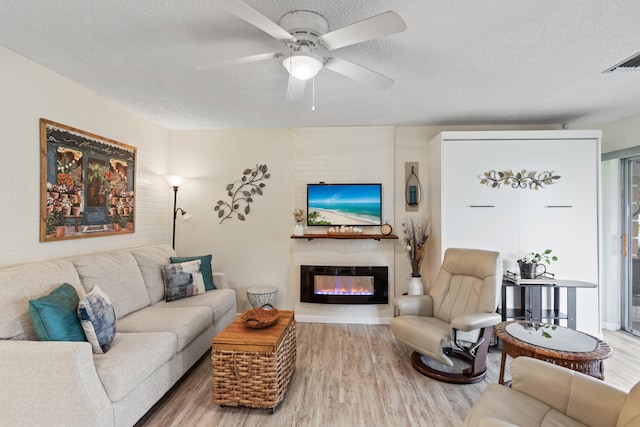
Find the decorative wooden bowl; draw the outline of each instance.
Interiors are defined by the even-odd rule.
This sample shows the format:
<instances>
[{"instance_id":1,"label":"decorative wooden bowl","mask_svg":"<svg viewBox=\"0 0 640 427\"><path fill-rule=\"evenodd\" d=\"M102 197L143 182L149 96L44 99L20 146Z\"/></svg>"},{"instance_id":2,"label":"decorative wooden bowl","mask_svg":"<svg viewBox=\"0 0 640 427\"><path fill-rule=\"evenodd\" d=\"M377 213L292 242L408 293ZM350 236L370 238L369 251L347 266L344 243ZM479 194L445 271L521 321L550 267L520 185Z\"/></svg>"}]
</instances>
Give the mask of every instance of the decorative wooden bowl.
<instances>
[{"instance_id":1,"label":"decorative wooden bowl","mask_svg":"<svg viewBox=\"0 0 640 427\"><path fill-rule=\"evenodd\" d=\"M258 307L259 308L248 309L241 315L240 320L246 327L256 329L266 328L276 323L279 317L279 310L275 308L265 309Z\"/></svg>"}]
</instances>

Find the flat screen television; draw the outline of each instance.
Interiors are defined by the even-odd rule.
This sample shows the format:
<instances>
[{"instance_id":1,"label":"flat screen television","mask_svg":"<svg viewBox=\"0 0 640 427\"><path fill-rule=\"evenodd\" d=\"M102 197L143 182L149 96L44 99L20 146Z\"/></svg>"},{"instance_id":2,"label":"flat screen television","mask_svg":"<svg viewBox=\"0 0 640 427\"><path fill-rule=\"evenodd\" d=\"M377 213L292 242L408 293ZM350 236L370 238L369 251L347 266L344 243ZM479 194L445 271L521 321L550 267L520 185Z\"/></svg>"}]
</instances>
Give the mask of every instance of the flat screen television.
<instances>
[{"instance_id":1,"label":"flat screen television","mask_svg":"<svg viewBox=\"0 0 640 427\"><path fill-rule=\"evenodd\" d=\"M307 184L307 226L378 226L382 224L382 205L381 184Z\"/></svg>"}]
</instances>

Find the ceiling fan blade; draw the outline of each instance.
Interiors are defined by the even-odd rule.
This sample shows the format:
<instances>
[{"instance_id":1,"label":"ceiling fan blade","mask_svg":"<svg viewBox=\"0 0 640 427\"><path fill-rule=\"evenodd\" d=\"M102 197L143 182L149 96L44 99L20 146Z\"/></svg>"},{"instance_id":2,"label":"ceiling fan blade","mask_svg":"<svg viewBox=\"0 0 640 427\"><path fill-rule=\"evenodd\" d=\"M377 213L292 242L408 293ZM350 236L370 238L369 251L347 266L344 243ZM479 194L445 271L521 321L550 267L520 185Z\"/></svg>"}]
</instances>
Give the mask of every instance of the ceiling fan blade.
<instances>
[{"instance_id":1,"label":"ceiling fan blade","mask_svg":"<svg viewBox=\"0 0 640 427\"><path fill-rule=\"evenodd\" d=\"M361 83L372 87L379 90L386 90L394 84L394 80L388 77L366 68L346 60L339 58L331 58L324 67Z\"/></svg>"},{"instance_id":2,"label":"ceiling fan blade","mask_svg":"<svg viewBox=\"0 0 640 427\"><path fill-rule=\"evenodd\" d=\"M293 36L281 27L254 9L239 0L216 0L215 3L229 12L244 20L275 38L279 40L294 40Z\"/></svg>"},{"instance_id":3,"label":"ceiling fan blade","mask_svg":"<svg viewBox=\"0 0 640 427\"><path fill-rule=\"evenodd\" d=\"M231 66L238 65L255 62L282 57L284 55L281 53L274 52L272 53L266 53L247 56L223 60L217 61L202 66L199 68L206 69L216 69Z\"/></svg>"},{"instance_id":4,"label":"ceiling fan blade","mask_svg":"<svg viewBox=\"0 0 640 427\"><path fill-rule=\"evenodd\" d=\"M407 27L403 19L395 12L388 11L381 14L342 28L328 33L321 36L320 39L329 50L337 49L343 47L370 40L405 31Z\"/></svg>"},{"instance_id":5,"label":"ceiling fan blade","mask_svg":"<svg viewBox=\"0 0 640 427\"><path fill-rule=\"evenodd\" d=\"M305 94L306 86L308 80L300 80L293 77L290 74L287 89L287 100L295 102L295 101L299 101L303 99Z\"/></svg>"}]
</instances>

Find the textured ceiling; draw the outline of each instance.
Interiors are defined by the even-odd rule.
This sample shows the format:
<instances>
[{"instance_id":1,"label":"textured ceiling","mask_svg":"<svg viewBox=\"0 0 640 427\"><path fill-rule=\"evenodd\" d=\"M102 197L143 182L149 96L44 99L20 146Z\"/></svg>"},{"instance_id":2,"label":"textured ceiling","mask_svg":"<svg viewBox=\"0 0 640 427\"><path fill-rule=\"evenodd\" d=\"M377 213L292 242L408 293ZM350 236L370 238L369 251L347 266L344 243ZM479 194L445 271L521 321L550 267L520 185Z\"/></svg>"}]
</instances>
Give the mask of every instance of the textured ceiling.
<instances>
[{"instance_id":1,"label":"textured ceiling","mask_svg":"<svg viewBox=\"0 0 640 427\"><path fill-rule=\"evenodd\" d=\"M640 71L601 72L640 50L640 0L349 0L245 0L247 4L275 22L292 10L313 10L328 19L330 31L392 9L408 24L405 32L335 50L333 54L395 79L395 84L385 92L372 89L325 68L315 79L315 112L311 111L313 93L309 89L300 103L286 100L288 76L279 59L215 68L218 61L255 54L282 50L283 44L216 5L216 0L138 0L0 0L0 44L170 129L225 128L284 128L301 126L380 125L515 124L590 123L607 122L640 112Z\"/></svg>"}]
</instances>

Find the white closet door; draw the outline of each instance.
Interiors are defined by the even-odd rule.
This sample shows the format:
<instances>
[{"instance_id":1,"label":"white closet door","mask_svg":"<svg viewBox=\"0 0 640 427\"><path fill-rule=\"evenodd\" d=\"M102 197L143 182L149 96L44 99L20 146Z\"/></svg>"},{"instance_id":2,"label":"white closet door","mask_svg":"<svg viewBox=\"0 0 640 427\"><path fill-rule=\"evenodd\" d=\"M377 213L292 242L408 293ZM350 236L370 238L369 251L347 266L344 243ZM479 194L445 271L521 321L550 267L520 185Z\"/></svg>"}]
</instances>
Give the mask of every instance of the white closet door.
<instances>
[{"instance_id":1,"label":"white closet door","mask_svg":"<svg viewBox=\"0 0 640 427\"><path fill-rule=\"evenodd\" d=\"M523 190L521 198L521 213L520 244L523 252L538 251L551 248L559 260L546 267L560 279L567 279L598 283L598 245L597 188L598 152L596 140L525 141L521 147L521 164L523 168L539 171L552 171L560 177L552 184L538 190ZM577 329L590 333L599 333L599 314L598 289L577 289ZM560 305L561 310L566 313L566 301L563 294Z\"/></svg>"},{"instance_id":2,"label":"white closet door","mask_svg":"<svg viewBox=\"0 0 640 427\"><path fill-rule=\"evenodd\" d=\"M586 281L598 283L598 260L597 233L593 231L598 229L597 206L597 140L548 140L546 141L526 141L521 144L521 166L529 171L544 172L552 172L560 178L538 190L522 189L520 201L520 245L523 252L537 252L549 248L560 259L547 268L561 278Z\"/></svg>"},{"instance_id":3,"label":"white closet door","mask_svg":"<svg viewBox=\"0 0 640 427\"><path fill-rule=\"evenodd\" d=\"M443 251L450 247L460 247L493 250L501 252L503 258L515 256L514 251L518 249L517 234L513 231L518 229L519 215L518 191L508 188L494 188L490 185L482 184L481 179L485 172L496 171L513 168L518 161L518 144L513 141L446 141L443 145L442 198L442 247Z\"/></svg>"}]
</instances>

